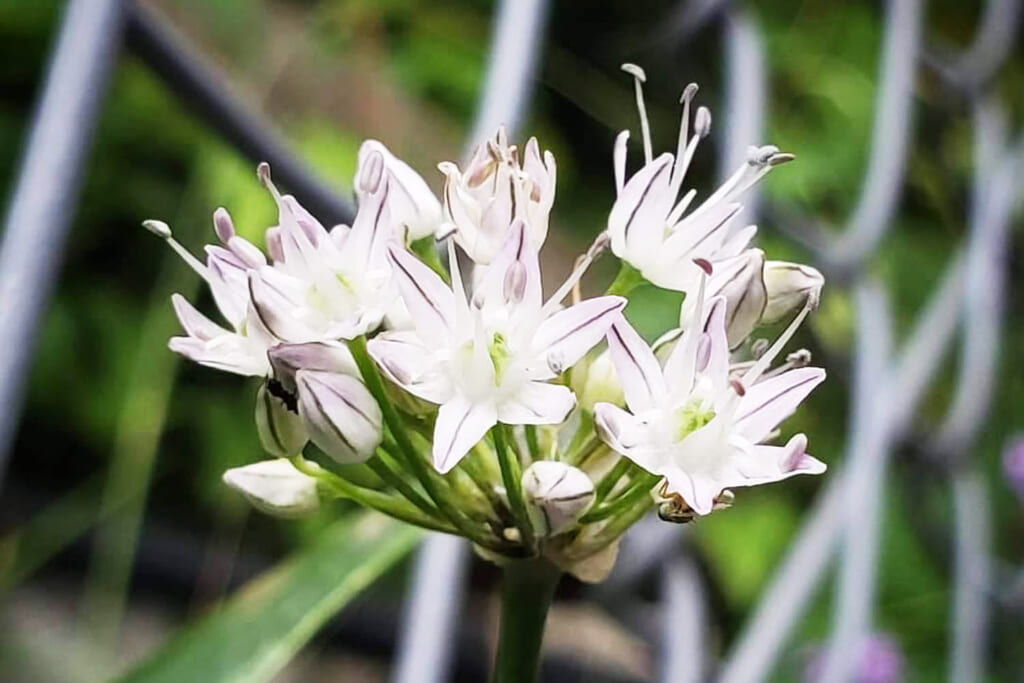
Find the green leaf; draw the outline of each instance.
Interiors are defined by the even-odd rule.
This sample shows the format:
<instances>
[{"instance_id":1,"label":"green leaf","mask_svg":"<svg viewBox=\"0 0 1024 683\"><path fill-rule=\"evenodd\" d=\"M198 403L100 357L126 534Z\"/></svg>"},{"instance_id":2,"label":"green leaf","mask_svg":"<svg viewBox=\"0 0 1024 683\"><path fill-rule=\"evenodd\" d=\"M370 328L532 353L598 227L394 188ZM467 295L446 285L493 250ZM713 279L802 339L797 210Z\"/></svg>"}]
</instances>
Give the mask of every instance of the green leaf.
<instances>
[{"instance_id":1,"label":"green leaf","mask_svg":"<svg viewBox=\"0 0 1024 683\"><path fill-rule=\"evenodd\" d=\"M321 627L353 598L412 549L422 533L418 529L370 512L361 512L330 527L312 547L263 575L242 588L221 611L208 617L175 638L150 659L120 679L120 683L146 683L192 681L215 683L266 681L276 674Z\"/></svg>"}]
</instances>

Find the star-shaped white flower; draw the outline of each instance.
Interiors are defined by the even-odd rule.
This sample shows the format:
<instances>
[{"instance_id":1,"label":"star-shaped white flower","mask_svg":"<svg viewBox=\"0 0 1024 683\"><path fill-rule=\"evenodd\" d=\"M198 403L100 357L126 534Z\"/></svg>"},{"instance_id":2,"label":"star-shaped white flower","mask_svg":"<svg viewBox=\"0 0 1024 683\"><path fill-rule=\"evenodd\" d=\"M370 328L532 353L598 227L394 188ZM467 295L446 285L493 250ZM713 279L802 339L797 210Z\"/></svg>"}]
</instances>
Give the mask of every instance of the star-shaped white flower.
<instances>
[{"instance_id":1,"label":"star-shaped white flower","mask_svg":"<svg viewBox=\"0 0 1024 683\"><path fill-rule=\"evenodd\" d=\"M232 329L223 328L201 313L179 294L172 295L172 304L186 335L171 338L168 345L171 350L200 364L220 370L247 376L265 376L269 370L266 350L278 341L260 322L248 299L246 274L248 270L266 264L266 259L257 247L235 234L230 215L221 207L213 215L215 231L223 246L211 245L206 246L207 262L202 263L174 239L170 227L164 222L152 220L143 222L146 228L166 241L209 286L218 309Z\"/></svg>"},{"instance_id":2,"label":"star-shaped white flower","mask_svg":"<svg viewBox=\"0 0 1024 683\"><path fill-rule=\"evenodd\" d=\"M824 369L805 367L766 377L763 372L803 319L802 313L766 354L741 377L731 377L726 332L726 300L721 296L709 300L703 313L698 309L695 319L702 322L687 329L662 368L651 349L623 318L615 322L608 333L609 349L624 390L628 412L609 403L598 403L594 410L596 427L611 448L646 470L664 478L667 493L678 494L700 516L712 511L716 498L727 488L770 483L798 474L820 474L826 466L805 452L806 436L798 434L782 447L762 444L825 376Z\"/></svg>"},{"instance_id":3,"label":"star-shaped white flower","mask_svg":"<svg viewBox=\"0 0 1024 683\"><path fill-rule=\"evenodd\" d=\"M362 165L356 176L361 203L352 227L337 226L329 232L290 196L281 196L270 180L268 167L261 165L260 177L271 191L279 208L279 225L267 236L275 263L248 271L249 295L263 326L279 339L292 343L353 338L377 328L393 305L396 293L391 285L391 273L386 254L386 245L397 229L391 214L389 198L391 182L383 154L374 149L361 158Z\"/></svg>"},{"instance_id":4,"label":"star-shaped white flower","mask_svg":"<svg viewBox=\"0 0 1024 683\"><path fill-rule=\"evenodd\" d=\"M689 84L682 96L683 111L676 154L666 153L654 158L642 90L645 75L639 67L627 64L622 68L635 77L637 101L641 119L645 157L645 165L626 181L626 147L629 131L622 131L615 141L614 164L618 196L607 220L612 252L641 272L646 279L657 286L690 294L695 292L701 277L700 269L693 262L701 259L712 263L738 256L748 245L756 232L756 225L733 232L729 229L740 208L739 198L774 167L794 158L772 146L750 148L747 161L709 197L688 215L683 216L696 196L694 189L679 197L684 177L700 140L710 132L711 116L708 109L700 107L695 115L693 136L689 135L690 104L697 91L696 84Z\"/></svg>"},{"instance_id":5,"label":"star-shaped white flower","mask_svg":"<svg viewBox=\"0 0 1024 683\"><path fill-rule=\"evenodd\" d=\"M438 275L408 252L393 244L389 252L399 290L415 325L413 330L386 332L369 342L368 351L390 380L421 399L440 405L433 440L433 458L436 469L447 473L496 424L554 424L563 421L576 403L573 393L565 386L548 382L573 364L602 339L613 319L626 303L623 298L608 296L587 300L560 311L556 309L568 290L564 287L543 305L537 253L528 236L525 221L517 220L510 228L507 239L484 276L471 302L467 300L453 245L448 243L453 286L447 286Z\"/></svg>"}]
</instances>

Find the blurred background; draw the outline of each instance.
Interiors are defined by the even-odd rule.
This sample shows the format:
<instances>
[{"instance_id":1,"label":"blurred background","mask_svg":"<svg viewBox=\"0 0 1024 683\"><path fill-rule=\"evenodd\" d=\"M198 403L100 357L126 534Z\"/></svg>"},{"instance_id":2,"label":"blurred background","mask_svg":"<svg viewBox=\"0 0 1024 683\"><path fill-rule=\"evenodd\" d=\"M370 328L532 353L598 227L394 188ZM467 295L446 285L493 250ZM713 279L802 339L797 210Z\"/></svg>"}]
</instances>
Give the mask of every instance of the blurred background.
<instances>
[{"instance_id":1,"label":"blurred background","mask_svg":"<svg viewBox=\"0 0 1024 683\"><path fill-rule=\"evenodd\" d=\"M808 433L813 453L831 466L826 476L737 492L736 506L686 528L641 524L608 585L589 587L566 579L549 623L546 680L826 680L829 642L857 655L855 681L1024 680L1024 322L1020 186L1024 58L1015 34L1021 13L1015 0L845 3L803 0L599 2L551 1L546 9L519 140L534 134L558 159L557 199L543 261L550 287L601 229L615 195L610 154L615 133L629 126L639 141L631 80L618 69L625 60L644 66L656 149L675 149L679 92L694 80L715 121L687 179L703 196L749 144L774 144L798 157L763 181L756 209L761 245L772 258L813 262L830 278L821 307L792 344L809 348L831 376L786 427ZM251 417L256 384L179 361L165 346L178 329L168 298L176 291L213 308L197 277L139 225L144 218L164 218L193 252L212 239L211 212L225 205L243 234L259 243L276 210L255 178L255 164L195 111L195 94L179 97L130 28L127 48L111 28L112 67L76 198L73 181L67 189L69 229L44 245L60 263L35 336L29 331L3 352L29 358L25 398L2 406L13 413L0 509L0 680L51 682L108 680L149 657L181 629L223 609L235 589L292 553L315 544L347 509L340 504L311 519L282 522L256 513L220 482L223 470L262 458ZM482 0L147 0L138 4L224 83L219 92L255 113L346 201L360 141L378 138L440 189L437 161L461 159L485 82L496 4ZM327 623L273 681L393 681L413 556L404 550L374 570L382 576ZM0 186L10 201L65 5L48 0L0 1ZM484 681L495 611L495 569L474 558L468 568L444 680ZM629 315L649 339L675 324L680 298L648 287L630 303ZM598 293L615 274L612 258L596 266L585 286ZM39 292L1 287L0 312ZM58 146L74 123L43 135ZM678 662L693 647L703 662Z\"/></svg>"}]
</instances>

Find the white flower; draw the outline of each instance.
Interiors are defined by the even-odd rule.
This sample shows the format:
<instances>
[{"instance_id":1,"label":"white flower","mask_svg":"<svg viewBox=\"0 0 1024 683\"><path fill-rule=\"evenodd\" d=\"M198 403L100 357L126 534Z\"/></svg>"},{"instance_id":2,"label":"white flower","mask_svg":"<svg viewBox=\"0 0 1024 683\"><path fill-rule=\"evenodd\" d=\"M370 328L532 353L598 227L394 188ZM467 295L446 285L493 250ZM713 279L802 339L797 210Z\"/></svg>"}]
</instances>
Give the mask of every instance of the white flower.
<instances>
[{"instance_id":1,"label":"white flower","mask_svg":"<svg viewBox=\"0 0 1024 683\"><path fill-rule=\"evenodd\" d=\"M626 181L626 145L629 135L628 131L621 132L615 142L614 163L618 196L607 221L612 251L621 259L636 268L650 282L660 287L693 294L702 275L693 261L703 259L713 263L736 256L744 250L756 232L756 226L749 226L732 234L729 226L741 207L737 199L774 167L794 158L772 146L750 148L747 161L716 191L688 215L682 216L697 195L692 189L679 198L682 183L699 141L709 133L711 119L709 111L701 106L695 115L693 136L689 136L690 104L697 90L696 84L688 85L682 96L683 112L676 155L665 153L654 159L641 85L645 79L643 70L627 63L622 69L634 75L644 143L645 165Z\"/></svg>"},{"instance_id":2,"label":"white flower","mask_svg":"<svg viewBox=\"0 0 1024 683\"><path fill-rule=\"evenodd\" d=\"M441 405L435 427L432 452L435 468L446 473L496 424L555 424L563 421L575 404L573 393L565 386L547 382L572 365L601 340L610 323L626 303L621 297L598 297L562 310L555 311L574 281L570 279L547 304L542 304L541 281L537 256L523 220L516 220L471 302L467 300L453 245L449 241L449 257L453 283L450 289L435 272L404 250L393 246L389 253L398 287L414 322L414 330L384 333L368 343L369 352L390 380L416 397Z\"/></svg>"},{"instance_id":3,"label":"white flower","mask_svg":"<svg viewBox=\"0 0 1024 683\"><path fill-rule=\"evenodd\" d=\"M409 240L413 241L435 234L441 226L442 218L441 205L421 176L405 163L396 157L381 143L375 140L366 140L359 149L359 162L355 186L360 205L368 199L366 188L374 183L363 183L360 174L375 174L374 164L383 162L383 170L388 179L390 190L388 202L392 219L399 232L407 231ZM396 238L405 241L406 235L397 233Z\"/></svg>"},{"instance_id":4,"label":"white flower","mask_svg":"<svg viewBox=\"0 0 1024 683\"><path fill-rule=\"evenodd\" d=\"M174 239L170 227L160 221L149 220L142 223L146 228L166 241L208 285L221 314L231 326L231 331L215 323L197 310L180 294L171 295L173 307L187 336L170 338L168 345L171 350L205 366L245 376L265 376L269 371L266 350L278 341L260 322L248 300L247 270L267 263L259 248L236 235L229 214L221 207L214 214L215 231L225 246L210 245L206 246L207 262L203 264Z\"/></svg>"},{"instance_id":5,"label":"white flower","mask_svg":"<svg viewBox=\"0 0 1024 683\"><path fill-rule=\"evenodd\" d=\"M356 175L361 202L352 227L337 226L330 233L290 196L280 196L270 179L269 166L261 164L258 175L274 196L279 210L279 224L267 237L275 260L273 265L248 271L249 294L261 324L280 340L291 342L350 339L373 330L380 324L395 298L386 257L386 244L396 230L388 199L392 190L383 155L379 150L370 150L362 159L362 166Z\"/></svg>"},{"instance_id":6,"label":"white flower","mask_svg":"<svg viewBox=\"0 0 1024 683\"><path fill-rule=\"evenodd\" d=\"M489 264L505 241L509 227L515 219L524 220L533 249L539 251L547 235L549 215L554 201L556 180L556 166L554 156L546 150L542 155L536 138L529 139L521 164L517 148L508 144L504 128L500 128L494 139L478 146L463 172L452 162L439 163L439 169L445 174L444 201L445 216L457 242L477 264Z\"/></svg>"},{"instance_id":7,"label":"white flower","mask_svg":"<svg viewBox=\"0 0 1024 683\"><path fill-rule=\"evenodd\" d=\"M806 308L776 343L741 377L730 377L729 352L725 327L726 309L724 297L708 300L706 312L698 311L695 319L703 322L688 328L662 368L648 346L623 318L613 324L608 335L609 349L623 385L629 412L607 403L595 405L595 423L603 439L613 449L646 470L665 478L665 491L679 496L700 516L710 512L723 489L773 482L801 473L821 474L826 466L806 453L806 436L798 434L782 447L761 444L826 375L823 369L807 367L785 371L766 378L762 374L805 316Z\"/></svg>"},{"instance_id":8,"label":"white flower","mask_svg":"<svg viewBox=\"0 0 1024 683\"><path fill-rule=\"evenodd\" d=\"M271 515L288 518L299 517L312 513L320 506L316 479L299 471L286 459L280 458L256 463L242 467L227 470L223 476L223 481L232 488L238 491L256 508Z\"/></svg>"}]
</instances>

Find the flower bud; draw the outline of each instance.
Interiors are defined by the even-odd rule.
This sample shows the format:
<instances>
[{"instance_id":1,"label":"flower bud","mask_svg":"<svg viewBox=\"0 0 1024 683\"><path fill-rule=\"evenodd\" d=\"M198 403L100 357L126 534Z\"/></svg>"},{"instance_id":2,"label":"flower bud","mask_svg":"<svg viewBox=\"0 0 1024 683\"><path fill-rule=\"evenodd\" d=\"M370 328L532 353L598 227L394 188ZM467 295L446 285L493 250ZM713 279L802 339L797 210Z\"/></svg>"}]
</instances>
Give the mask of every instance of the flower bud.
<instances>
[{"instance_id":1,"label":"flower bud","mask_svg":"<svg viewBox=\"0 0 1024 683\"><path fill-rule=\"evenodd\" d=\"M738 347L749 335L761 319L766 305L767 293L763 275L765 261L763 252L759 249L747 249L736 256L716 262L713 267L713 272L707 283L706 300L720 295L726 298L726 324L729 348ZM688 296L682 308L680 322L683 327L687 327L696 304Z\"/></svg>"},{"instance_id":2,"label":"flower bud","mask_svg":"<svg viewBox=\"0 0 1024 683\"><path fill-rule=\"evenodd\" d=\"M295 375L298 370L303 369L346 374L352 376L359 376L358 369L347 347L338 342L309 342L292 344L280 344L268 350L268 358L275 377L287 391L294 394L297 390Z\"/></svg>"},{"instance_id":3,"label":"flower bud","mask_svg":"<svg viewBox=\"0 0 1024 683\"><path fill-rule=\"evenodd\" d=\"M272 381L260 386L257 395L255 410L255 419L260 442L265 452L278 457L287 457L301 453L308 439L296 406L295 399Z\"/></svg>"},{"instance_id":4,"label":"flower bud","mask_svg":"<svg viewBox=\"0 0 1024 683\"><path fill-rule=\"evenodd\" d=\"M585 369L582 385L577 393L579 405L588 412L592 412L595 404L601 402L605 402L620 406L624 405L624 395L621 383L616 372L607 348L593 360Z\"/></svg>"},{"instance_id":5,"label":"flower bud","mask_svg":"<svg viewBox=\"0 0 1024 683\"><path fill-rule=\"evenodd\" d=\"M563 463L551 461L539 461L532 464L523 474L522 483L532 524L543 537L556 535L568 529L583 515L593 502L594 496L594 484L582 470Z\"/></svg>"},{"instance_id":6,"label":"flower bud","mask_svg":"<svg viewBox=\"0 0 1024 683\"><path fill-rule=\"evenodd\" d=\"M365 386L356 378L344 374L302 369L295 374L298 391L298 409L310 438L325 453L340 463L345 464L363 462L371 457L382 439L382 416L380 408Z\"/></svg>"},{"instance_id":7,"label":"flower bud","mask_svg":"<svg viewBox=\"0 0 1024 683\"><path fill-rule=\"evenodd\" d=\"M767 302L762 318L762 324L773 324L778 322L807 305L813 308L817 307L824 281L822 274L815 268L801 264L779 261L766 261L764 268L764 280L767 291Z\"/></svg>"},{"instance_id":8,"label":"flower bud","mask_svg":"<svg viewBox=\"0 0 1024 683\"><path fill-rule=\"evenodd\" d=\"M256 463L242 467L227 470L223 475L223 480L227 485L241 493L254 507L270 515L286 518L292 518L304 516L313 512L320 506L316 480L298 470L286 459L281 458Z\"/></svg>"}]
</instances>

